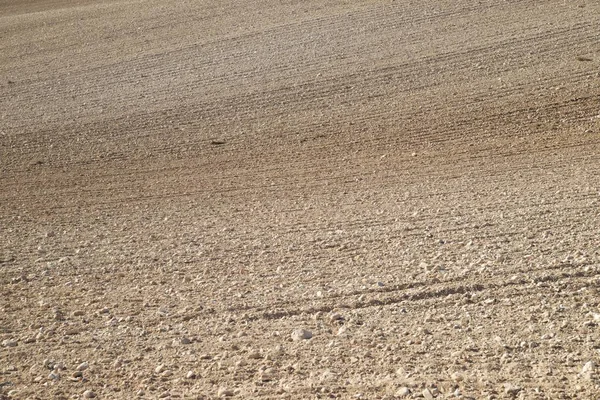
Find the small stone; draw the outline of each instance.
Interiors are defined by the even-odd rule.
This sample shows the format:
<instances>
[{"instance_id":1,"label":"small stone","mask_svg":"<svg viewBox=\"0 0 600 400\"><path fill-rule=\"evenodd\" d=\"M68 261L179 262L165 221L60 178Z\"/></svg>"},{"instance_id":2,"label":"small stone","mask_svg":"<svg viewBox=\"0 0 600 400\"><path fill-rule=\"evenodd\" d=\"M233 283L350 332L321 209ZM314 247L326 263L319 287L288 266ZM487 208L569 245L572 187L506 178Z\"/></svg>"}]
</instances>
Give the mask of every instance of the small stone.
<instances>
[{"instance_id":1,"label":"small stone","mask_svg":"<svg viewBox=\"0 0 600 400\"><path fill-rule=\"evenodd\" d=\"M18 390L12 389L14 390L10 390L7 394L9 398L14 397L16 397L18 394L19 393Z\"/></svg>"},{"instance_id":2,"label":"small stone","mask_svg":"<svg viewBox=\"0 0 600 400\"><path fill-rule=\"evenodd\" d=\"M52 380L56 380L60 379L60 374L56 372L52 372L48 375L48 379Z\"/></svg>"},{"instance_id":3,"label":"small stone","mask_svg":"<svg viewBox=\"0 0 600 400\"><path fill-rule=\"evenodd\" d=\"M162 371L161 376L166 377L172 376L173 374L173 372L172 371L167 369L167 370Z\"/></svg>"},{"instance_id":4,"label":"small stone","mask_svg":"<svg viewBox=\"0 0 600 400\"><path fill-rule=\"evenodd\" d=\"M459 372L453 372L450 377L451 377L452 380L456 382L459 382L464 380L464 376Z\"/></svg>"},{"instance_id":5,"label":"small stone","mask_svg":"<svg viewBox=\"0 0 600 400\"><path fill-rule=\"evenodd\" d=\"M82 310L77 310L73 312L73 316L84 316L85 314L86 313Z\"/></svg>"},{"instance_id":6,"label":"small stone","mask_svg":"<svg viewBox=\"0 0 600 400\"><path fill-rule=\"evenodd\" d=\"M411 392L409 388L407 387L402 387L398 389L395 394L398 397L405 397L409 396Z\"/></svg>"},{"instance_id":7,"label":"small stone","mask_svg":"<svg viewBox=\"0 0 600 400\"><path fill-rule=\"evenodd\" d=\"M217 393L218 398L219 397L230 397L234 395L234 393L233 391L223 387L220 387Z\"/></svg>"},{"instance_id":8,"label":"small stone","mask_svg":"<svg viewBox=\"0 0 600 400\"><path fill-rule=\"evenodd\" d=\"M261 381L265 382L273 380L273 378L274 374L272 369L270 368L268 368L260 374L260 377Z\"/></svg>"},{"instance_id":9,"label":"small stone","mask_svg":"<svg viewBox=\"0 0 600 400\"><path fill-rule=\"evenodd\" d=\"M186 375L186 379L192 379L196 378L197 375L196 374L194 371L188 371Z\"/></svg>"},{"instance_id":10,"label":"small stone","mask_svg":"<svg viewBox=\"0 0 600 400\"><path fill-rule=\"evenodd\" d=\"M158 374L162 373L166 368L165 369L165 365L161 365L163 364L160 365L155 368L155 373Z\"/></svg>"},{"instance_id":11,"label":"small stone","mask_svg":"<svg viewBox=\"0 0 600 400\"><path fill-rule=\"evenodd\" d=\"M17 345L17 341L13 339L7 339L3 341L2 344L3 347L16 347Z\"/></svg>"},{"instance_id":12,"label":"small stone","mask_svg":"<svg viewBox=\"0 0 600 400\"><path fill-rule=\"evenodd\" d=\"M91 398L95 398L96 397L96 393L90 390L86 390L83 394L83 397L87 399Z\"/></svg>"},{"instance_id":13,"label":"small stone","mask_svg":"<svg viewBox=\"0 0 600 400\"><path fill-rule=\"evenodd\" d=\"M181 344L186 345L190 344L192 343L190 339L186 337L182 337L184 338L181 338Z\"/></svg>"},{"instance_id":14,"label":"small stone","mask_svg":"<svg viewBox=\"0 0 600 400\"><path fill-rule=\"evenodd\" d=\"M580 373L580 376L584 379L588 380L592 380L595 370L595 363L592 361L588 361L583 367Z\"/></svg>"},{"instance_id":15,"label":"small stone","mask_svg":"<svg viewBox=\"0 0 600 400\"><path fill-rule=\"evenodd\" d=\"M251 359L258 359L262 358L262 355L257 351L252 351L248 354L248 358Z\"/></svg>"},{"instance_id":16,"label":"small stone","mask_svg":"<svg viewBox=\"0 0 600 400\"><path fill-rule=\"evenodd\" d=\"M433 400L434 398L434 397L431 391L427 388L425 388L422 393L423 397L427 400Z\"/></svg>"},{"instance_id":17,"label":"small stone","mask_svg":"<svg viewBox=\"0 0 600 400\"><path fill-rule=\"evenodd\" d=\"M523 389L520 387L510 383L506 383L505 386L504 393L510 396L515 396Z\"/></svg>"},{"instance_id":18,"label":"small stone","mask_svg":"<svg viewBox=\"0 0 600 400\"><path fill-rule=\"evenodd\" d=\"M83 362L75 369L78 371L83 371L89 368L89 363L87 362Z\"/></svg>"},{"instance_id":19,"label":"small stone","mask_svg":"<svg viewBox=\"0 0 600 400\"><path fill-rule=\"evenodd\" d=\"M292 340L297 341L303 340L307 340L312 338L312 332L309 331L304 329L297 329L292 332L291 336Z\"/></svg>"},{"instance_id":20,"label":"small stone","mask_svg":"<svg viewBox=\"0 0 600 400\"><path fill-rule=\"evenodd\" d=\"M164 391L166 392L163 392L157 397L162 398L166 398L171 396L170 392L168 391Z\"/></svg>"},{"instance_id":21,"label":"small stone","mask_svg":"<svg viewBox=\"0 0 600 400\"><path fill-rule=\"evenodd\" d=\"M75 371L72 375L73 378L81 378L83 376L83 372L81 371Z\"/></svg>"},{"instance_id":22,"label":"small stone","mask_svg":"<svg viewBox=\"0 0 600 400\"><path fill-rule=\"evenodd\" d=\"M330 321L332 322L339 321L344 319L343 316L338 313L333 313L330 317Z\"/></svg>"},{"instance_id":23,"label":"small stone","mask_svg":"<svg viewBox=\"0 0 600 400\"><path fill-rule=\"evenodd\" d=\"M141 389L137 391L136 394L139 397L141 397L145 395L145 394L144 390L141 390Z\"/></svg>"}]
</instances>

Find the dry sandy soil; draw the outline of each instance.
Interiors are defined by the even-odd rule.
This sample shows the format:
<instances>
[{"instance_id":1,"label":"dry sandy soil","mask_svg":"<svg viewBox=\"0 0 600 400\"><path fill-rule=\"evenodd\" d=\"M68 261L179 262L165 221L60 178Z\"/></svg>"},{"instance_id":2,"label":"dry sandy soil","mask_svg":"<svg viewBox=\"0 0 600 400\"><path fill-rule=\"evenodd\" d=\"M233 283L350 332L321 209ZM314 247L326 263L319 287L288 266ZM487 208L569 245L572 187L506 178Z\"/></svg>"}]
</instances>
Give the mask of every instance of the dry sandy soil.
<instances>
[{"instance_id":1,"label":"dry sandy soil","mask_svg":"<svg viewBox=\"0 0 600 400\"><path fill-rule=\"evenodd\" d=\"M600 142L600 2L589 0L410 0L285 0L198 0L0 1L0 399L260 398L461 398L600 399Z\"/></svg>"}]
</instances>

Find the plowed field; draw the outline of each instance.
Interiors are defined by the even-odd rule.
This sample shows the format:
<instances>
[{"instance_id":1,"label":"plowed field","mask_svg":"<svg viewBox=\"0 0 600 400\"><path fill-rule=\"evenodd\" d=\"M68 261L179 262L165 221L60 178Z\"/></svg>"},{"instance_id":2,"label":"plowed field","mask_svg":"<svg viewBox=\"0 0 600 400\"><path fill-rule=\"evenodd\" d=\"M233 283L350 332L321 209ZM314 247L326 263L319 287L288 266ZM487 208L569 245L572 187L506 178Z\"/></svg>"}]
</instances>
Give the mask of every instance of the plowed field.
<instances>
[{"instance_id":1,"label":"plowed field","mask_svg":"<svg viewBox=\"0 0 600 400\"><path fill-rule=\"evenodd\" d=\"M295 1L0 0L0 399L84 399L339 398L600 399L600 167L600 2L588 0Z\"/></svg>"}]
</instances>

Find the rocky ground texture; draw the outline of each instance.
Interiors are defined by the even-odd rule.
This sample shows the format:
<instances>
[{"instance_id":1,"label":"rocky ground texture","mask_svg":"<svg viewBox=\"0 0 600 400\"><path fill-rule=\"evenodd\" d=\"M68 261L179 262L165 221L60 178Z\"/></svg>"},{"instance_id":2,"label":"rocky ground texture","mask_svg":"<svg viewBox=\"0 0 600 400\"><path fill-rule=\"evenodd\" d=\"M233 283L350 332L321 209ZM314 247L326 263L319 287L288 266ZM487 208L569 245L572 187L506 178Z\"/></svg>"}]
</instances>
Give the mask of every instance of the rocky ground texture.
<instances>
[{"instance_id":1,"label":"rocky ground texture","mask_svg":"<svg viewBox=\"0 0 600 400\"><path fill-rule=\"evenodd\" d=\"M0 399L170 399L256 398L593 399L600 389L600 2L555 0L293 1L258 0L165 2L161 0L0 1Z\"/></svg>"}]
</instances>

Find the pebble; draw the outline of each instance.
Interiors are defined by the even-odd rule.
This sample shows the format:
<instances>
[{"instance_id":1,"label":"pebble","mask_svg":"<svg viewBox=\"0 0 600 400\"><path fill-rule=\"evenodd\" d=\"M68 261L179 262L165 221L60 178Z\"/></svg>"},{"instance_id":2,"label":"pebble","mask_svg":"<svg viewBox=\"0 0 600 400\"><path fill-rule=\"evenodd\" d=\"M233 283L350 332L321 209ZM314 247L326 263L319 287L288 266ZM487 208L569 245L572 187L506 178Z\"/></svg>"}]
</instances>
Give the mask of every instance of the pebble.
<instances>
[{"instance_id":1,"label":"pebble","mask_svg":"<svg viewBox=\"0 0 600 400\"><path fill-rule=\"evenodd\" d=\"M513 384L509 383L507 383L506 385L505 383L505 388L504 390L505 394L512 396L516 396L522 389L522 388Z\"/></svg>"},{"instance_id":2,"label":"pebble","mask_svg":"<svg viewBox=\"0 0 600 400\"><path fill-rule=\"evenodd\" d=\"M83 362L75 369L78 371L83 371L89 368L89 363L87 362Z\"/></svg>"},{"instance_id":3,"label":"pebble","mask_svg":"<svg viewBox=\"0 0 600 400\"><path fill-rule=\"evenodd\" d=\"M196 378L196 373L193 371L188 371L186 375L186 379L192 379Z\"/></svg>"},{"instance_id":4,"label":"pebble","mask_svg":"<svg viewBox=\"0 0 600 400\"><path fill-rule=\"evenodd\" d=\"M234 395L233 391L223 387L218 389L217 396L220 397L230 397Z\"/></svg>"},{"instance_id":5,"label":"pebble","mask_svg":"<svg viewBox=\"0 0 600 400\"><path fill-rule=\"evenodd\" d=\"M583 367L580 373L580 376L584 379L588 380L592 380L595 369L595 365L593 361L588 361Z\"/></svg>"},{"instance_id":6,"label":"pebble","mask_svg":"<svg viewBox=\"0 0 600 400\"><path fill-rule=\"evenodd\" d=\"M77 310L73 312L73 316L84 316L85 314L86 313L82 310Z\"/></svg>"},{"instance_id":7,"label":"pebble","mask_svg":"<svg viewBox=\"0 0 600 400\"><path fill-rule=\"evenodd\" d=\"M60 374L56 372L52 372L48 375L48 379L53 380L58 380L60 378Z\"/></svg>"},{"instance_id":8,"label":"pebble","mask_svg":"<svg viewBox=\"0 0 600 400\"><path fill-rule=\"evenodd\" d=\"M83 397L88 399L90 398L94 398L96 397L96 393L90 390L86 390L83 394Z\"/></svg>"},{"instance_id":9,"label":"pebble","mask_svg":"<svg viewBox=\"0 0 600 400\"><path fill-rule=\"evenodd\" d=\"M411 392L409 388L407 387L401 387L396 391L395 396L400 397L405 397L409 396Z\"/></svg>"},{"instance_id":10,"label":"pebble","mask_svg":"<svg viewBox=\"0 0 600 400\"><path fill-rule=\"evenodd\" d=\"M260 374L260 379L264 382L270 381L273 380L274 374L272 369L270 368L268 368Z\"/></svg>"},{"instance_id":11,"label":"pebble","mask_svg":"<svg viewBox=\"0 0 600 400\"><path fill-rule=\"evenodd\" d=\"M338 313L333 313L330 317L330 321L332 322L339 321L344 319L343 316Z\"/></svg>"},{"instance_id":12,"label":"pebble","mask_svg":"<svg viewBox=\"0 0 600 400\"><path fill-rule=\"evenodd\" d=\"M2 344L3 347L16 347L17 345L17 341L12 339L7 339L3 341Z\"/></svg>"},{"instance_id":13,"label":"pebble","mask_svg":"<svg viewBox=\"0 0 600 400\"><path fill-rule=\"evenodd\" d=\"M158 374L162 373L166 368L165 369L165 365L161 365L163 364L160 365L155 368L155 373Z\"/></svg>"},{"instance_id":14,"label":"pebble","mask_svg":"<svg viewBox=\"0 0 600 400\"><path fill-rule=\"evenodd\" d=\"M427 400L433 400L434 398L434 397L431 391L427 388L425 388L422 393L423 397Z\"/></svg>"},{"instance_id":15,"label":"pebble","mask_svg":"<svg viewBox=\"0 0 600 400\"><path fill-rule=\"evenodd\" d=\"M292 332L291 336L292 340L297 341L303 340L307 340L312 338L312 332L304 329L297 329Z\"/></svg>"},{"instance_id":16,"label":"pebble","mask_svg":"<svg viewBox=\"0 0 600 400\"><path fill-rule=\"evenodd\" d=\"M252 351L248 354L248 358L253 359L258 359L262 358L262 355L257 351Z\"/></svg>"},{"instance_id":17,"label":"pebble","mask_svg":"<svg viewBox=\"0 0 600 400\"><path fill-rule=\"evenodd\" d=\"M186 345L191 344L191 340L189 339L190 338L185 337L181 338L181 344Z\"/></svg>"}]
</instances>

